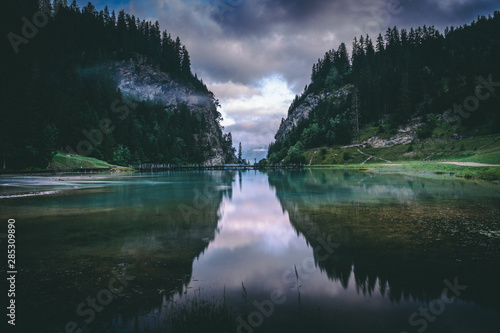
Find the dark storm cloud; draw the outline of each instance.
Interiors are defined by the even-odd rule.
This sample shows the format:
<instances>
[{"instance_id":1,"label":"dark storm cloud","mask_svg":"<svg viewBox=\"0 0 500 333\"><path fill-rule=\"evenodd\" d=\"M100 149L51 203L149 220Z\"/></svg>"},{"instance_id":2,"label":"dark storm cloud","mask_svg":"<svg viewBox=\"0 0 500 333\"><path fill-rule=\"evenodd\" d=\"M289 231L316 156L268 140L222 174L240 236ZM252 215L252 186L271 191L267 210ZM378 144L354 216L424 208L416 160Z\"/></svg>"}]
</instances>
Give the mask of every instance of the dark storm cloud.
<instances>
[{"instance_id":1,"label":"dark storm cloud","mask_svg":"<svg viewBox=\"0 0 500 333\"><path fill-rule=\"evenodd\" d=\"M281 1L243 0L240 5L236 6L230 11L219 12L216 5L211 15L217 25L214 34L222 33L224 37L222 41L213 36L190 45L191 50L203 49L205 57L193 61L194 67L199 68L214 80L223 82L229 80L246 84L253 84L257 80L271 73L279 73L285 76L291 86L296 86L296 92L300 92L307 81L312 63L326 51L337 46L341 40L332 35L348 31L349 39L353 32L349 31L349 20L343 12L354 8L352 2L332 1ZM212 48L207 45L212 40ZM330 40L325 36L331 36Z\"/></svg>"},{"instance_id":2,"label":"dark storm cloud","mask_svg":"<svg viewBox=\"0 0 500 333\"><path fill-rule=\"evenodd\" d=\"M433 17L434 22L431 24L444 26L469 24L471 21L476 19L478 15L486 15L491 14L496 10L500 10L500 3L496 0L471 0L457 1L443 0L435 2L428 0L427 2L429 6L435 5L441 14ZM417 22L414 23L421 25Z\"/></svg>"},{"instance_id":3,"label":"dark storm cloud","mask_svg":"<svg viewBox=\"0 0 500 333\"><path fill-rule=\"evenodd\" d=\"M457 25L469 22L479 14L487 14L500 7L496 0L351 0L274 0L132 0L127 2L120 0L116 4L122 8L142 18L159 20L163 29L168 29L174 36L179 35L190 51L193 69L207 81L222 82L231 81L251 85L266 75L282 74L297 94L308 81L312 64L328 50L337 47L343 41L350 47L354 35L370 33L372 37L379 32L384 33L388 27L395 26L408 28L424 25L434 25L441 29L448 25ZM97 3L102 7L105 2L101 0Z\"/></svg>"},{"instance_id":4,"label":"dark storm cloud","mask_svg":"<svg viewBox=\"0 0 500 333\"><path fill-rule=\"evenodd\" d=\"M243 2L239 5L221 15L217 11L213 14L213 18L219 22L229 35L237 36L243 38L251 36L257 36L270 33L285 27L289 30L308 29L311 23L317 20L318 16L323 13L330 12L337 8L340 10L346 6L343 1L324 1L318 0L308 1L296 0L288 1L280 0L276 1L254 0L243 0Z\"/></svg>"},{"instance_id":5,"label":"dark storm cloud","mask_svg":"<svg viewBox=\"0 0 500 333\"><path fill-rule=\"evenodd\" d=\"M465 24L469 24L472 20L476 19L478 15L486 15L491 14L496 10L500 10L500 3L496 0L426 0L422 1L406 0L400 0L404 10L400 15L394 16L394 21L393 25L406 28L433 25L442 30L447 26L456 26Z\"/></svg>"}]
</instances>

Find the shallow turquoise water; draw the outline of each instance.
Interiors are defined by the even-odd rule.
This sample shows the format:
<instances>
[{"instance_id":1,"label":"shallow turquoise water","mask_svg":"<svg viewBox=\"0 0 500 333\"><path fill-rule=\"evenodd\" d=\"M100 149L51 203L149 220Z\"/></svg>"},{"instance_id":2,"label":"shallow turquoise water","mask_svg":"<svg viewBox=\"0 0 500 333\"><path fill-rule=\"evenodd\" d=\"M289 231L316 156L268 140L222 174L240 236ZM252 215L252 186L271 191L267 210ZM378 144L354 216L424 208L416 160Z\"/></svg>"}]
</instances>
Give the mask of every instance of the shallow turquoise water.
<instances>
[{"instance_id":1,"label":"shallow turquoise water","mask_svg":"<svg viewBox=\"0 0 500 333\"><path fill-rule=\"evenodd\" d=\"M115 332L164 331L172 326L168 308L190 304L193 299L225 300L234 320L233 332L500 332L500 192L497 186L460 180L435 179L334 170L303 170L299 171L244 171L180 172L118 176L93 175L57 178L41 177L0 178L0 209L2 219L16 218L17 260L18 266L17 323L27 329L61 332L67 324L86 332ZM114 287L124 286L114 294L109 287L114 278ZM89 298L98 300L94 308Z\"/></svg>"}]
</instances>

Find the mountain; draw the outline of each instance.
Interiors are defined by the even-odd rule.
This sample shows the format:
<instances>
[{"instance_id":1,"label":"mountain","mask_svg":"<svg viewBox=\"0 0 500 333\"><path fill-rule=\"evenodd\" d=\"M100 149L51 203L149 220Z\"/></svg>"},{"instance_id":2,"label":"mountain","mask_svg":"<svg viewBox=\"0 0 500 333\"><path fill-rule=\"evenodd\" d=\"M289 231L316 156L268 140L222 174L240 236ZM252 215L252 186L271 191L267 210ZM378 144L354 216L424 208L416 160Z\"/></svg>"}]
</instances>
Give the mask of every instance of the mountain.
<instances>
[{"instance_id":1,"label":"mountain","mask_svg":"<svg viewBox=\"0 0 500 333\"><path fill-rule=\"evenodd\" d=\"M47 168L56 151L93 157L118 165L135 165L143 163L219 165L236 159L230 133L223 134L218 101L197 76L191 72L189 53L178 37L174 39L168 31L160 31L159 22L152 23L121 11L117 14L107 8L98 12L91 3L80 9L74 0L70 6L64 1L40 1L28 0L20 2L8 0L2 13L2 31L5 37L1 45L5 58L1 63L2 74L0 93L2 120L0 127L0 153L4 169Z\"/></svg>"},{"instance_id":2,"label":"mountain","mask_svg":"<svg viewBox=\"0 0 500 333\"><path fill-rule=\"evenodd\" d=\"M167 73L161 71L148 62L146 58L139 54L127 61L116 61L109 64L109 70L112 76L116 81L120 90L124 96L133 100L146 101L153 101L160 104L166 112L175 113L178 109L186 108L191 113L203 120L202 128L193 135L197 146L202 147L203 165L221 165L225 163L227 158L232 159L231 154L224 150L225 141L220 124L220 114L217 110L217 102L211 92L199 91L194 87L177 81Z\"/></svg>"},{"instance_id":3,"label":"mountain","mask_svg":"<svg viewBox=\"0 0 500 333\"><path fill-rule=\"evenodd\" d=\"M394 143L406 143L431 137L438 138L498 133L500 129L500 40L500 10L491 15L479 17L471 23L458 27L445 28L444 35L432 26L426 26L409 29L388 28L384 36L379 34L373 42L369 35L354 38L350 56L345 44L341 43L337 50L333 49L325 53L312 68L311 81L300 96L296 96L289 109L287 118L283 120L268 151L268 160L272 163L302 163L305 159L300 155L306 149L378 142L377 146L386 146ZM386 142L381 142L377 136L386 136Z\"/></svg>"}]
</instances>

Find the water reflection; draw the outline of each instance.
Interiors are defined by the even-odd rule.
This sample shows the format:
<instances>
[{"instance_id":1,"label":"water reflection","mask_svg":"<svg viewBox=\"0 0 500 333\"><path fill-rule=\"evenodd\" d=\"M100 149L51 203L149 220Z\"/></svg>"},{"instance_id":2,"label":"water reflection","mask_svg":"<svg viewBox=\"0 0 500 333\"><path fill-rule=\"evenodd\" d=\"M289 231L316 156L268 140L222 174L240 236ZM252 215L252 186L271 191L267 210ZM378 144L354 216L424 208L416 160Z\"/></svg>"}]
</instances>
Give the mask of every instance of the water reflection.
<instances>
[{"instance_id":1,"label":"water reflection","mask_svg":"<svg viewBox=\"0 0 500 333\"><path fill-rule=\"evenodd\" d=\"M233 189L231 200L224 200L221 211L221 217L219 221L219 231L204 253L193 263L193 276L199 280L192 284L193 290L202 287L202 292L218 295L225 284L227 292L240 293L242 281L250 291L254 288L263 289L274 280L280 280L279 267L285 268L294 262L287 259L308 251L308 246L290 225L288 214L282 210L273 191L269 191L266 174L257 173L246 179L241 189ZM204 289L206 282L212 287Z\"/></svg>"},{"instance_id":2,"label":"water reflection","mask_svg":"<svg viewBox=\"0 0 500 333\"><path fill-rule=\"evenodd\" d=\"M224 197L230 197L234 175L223 172L206 173L184 173L122 177L104 176L99 178L99 188L95 187L95 180L89 183L86 179L78 179L78 189L71 191L65 190L53 195L24 198L13 198L0 200L0 211L16 219L18 241L17 258L20 263L19 276L18 311L18 328L63 331L67 322L73 321L84 331L120 331L129 329L123 318L132 318L161 305L165 297L181 292L191 279L192 261L203 252L214 237L217 229L219 207ZM113 272L136 277L95 319L87 323L89 316L76 314L77 307L89 297L95 297L113 276ZM52 180L40 182L45 187ZM74 179L63 179L62 182L74 182ZM179 208L189 209L187 213Z\"/></svg>"},{"instance_id":3,"label":"water reflection","mask_svg":"<svg viewBox=\"0 0 500 333\"><path fill-rule=\"evenodd\" d=\"M186 304L196 298L223 300L233 315L233 332L292 332L314 331L321 332L416 332L424 323L410 325L409 316L441 297L446 280L468 286L435 320L427 322L426 332L492 332L500 330L500 289L496 284L500 277L500 213L497 207L500 195L497 187L455 180L379 175L355 171L302 170L261 172L255 171L180 173L99 179L99 184L76 181L78 189L45 196L0 200L0 208L19 221L20 248L19 257L24 264L20 278L24 287L19 322L29 323L25 313L31 314L33 327L63 330L66 322L74 319L87 332L116 331L120 332L165 331L170 306ZM129 287L88 324L74 312L78 304L99 291L113 275L112 271L136 277ZM269 316L258 306L277 299Z\"/></svg>"},{"instance_id":4,"label":"water reflection","mask_svg":"<svg viewBox=\"0 0 500 333\"><path fill-rule=\"evenodd\" d=\"M320 246L322 236L340 244L333 255L321 258L315 252L315 261L331 280L341 284L346 291L355 290L358 297L349 297L348 304L357 298L359 302L372 302L378 297L383 297L402 308L413 302L422 306L440 297L444 286L443 280L458 278L460 282L470 287L459 298L467 302L454 304L456 313L447 312L448 321L435 326L432 331L468 332L482 326L484 332L495 331L500 323L498 318L500 290L496 282L500 280L500 241L498 237L484 235L484 230L499 230L498 191L496 187L483 187L473 183L397 176L378 176L357 172L313 171L309 170L295 173L272 172L268 175L270 184L275 187L282 206L289 214L291 223L297 231L306 236L307 241L314 247ZM474 309L473 303L496 311L493 321L487 314L483 322L461 312L467 308ZM380 300L376 305L380 308L384 303ZM456 325L459 320L463 325Z\"/></svg>"},{"instance_id":5,"label":"water reflection","mask_svg":"<svg viewBox=\"0 0 500 333\"><path fill-rule=\"evenodd\" d=\"M249 292L249 303L267 301L275 290L288 300L276 307L272 317L256 327L262 331L285 330L299 332L315 327L319 332L333 326L342 332L383 332L420 328L409 325L408 317L416 310L441 297L446 280L467 285L467 289L434 326L428 328L428 332L468 332L479 327L486 333L499 327L498 302L500 291L495 282L499 280L499 238L483 236L485 230L499 230L498 192L495 187L482 186L469 182L401 176L379 176L358 172L323 170L296 171L273 171L266 174L244 174L238 180L240 190L234 190L232 199L223 201L224 212L219 222L220 231L204 253L193 264L193 279L186 292L211 297L220 295L224 289L231 304L245 303L241 296L242 282ZM187 296L179 295L173 300L180 302ZM250 306L249 313L258 308ZM489 310L481 311L479 305Z\"/></svg>"}]
</instances>

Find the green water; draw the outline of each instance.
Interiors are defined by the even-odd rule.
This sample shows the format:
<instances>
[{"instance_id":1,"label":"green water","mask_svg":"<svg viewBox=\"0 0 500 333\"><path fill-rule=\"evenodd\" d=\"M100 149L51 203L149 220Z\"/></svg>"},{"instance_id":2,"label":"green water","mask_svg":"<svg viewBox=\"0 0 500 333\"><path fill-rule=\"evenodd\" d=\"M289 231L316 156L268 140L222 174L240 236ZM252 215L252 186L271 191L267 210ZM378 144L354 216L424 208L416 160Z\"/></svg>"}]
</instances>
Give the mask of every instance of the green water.
<instances>
[{"instance_id":1,"label":"green water","mask_svg":"<svg viewBox=\"0 0 500 333\"><path fill-rule=\"evenodd\" d=\"M8 218L16 219L16 262L18 271L16 285L16 327L21 331L59 332L75 330L87 332L359 332L500 332L500 191L498 185L442 178L433 179L393 175L376 175L364 172L333 170L302 170L298 171L243 171L181 172L118 176L16 177L0 178L0 210L5 232ZM7 276L4 258L0 273ZM0 238L1 246L6 247L5 238Z\"/></svg>"}]
</instances>

